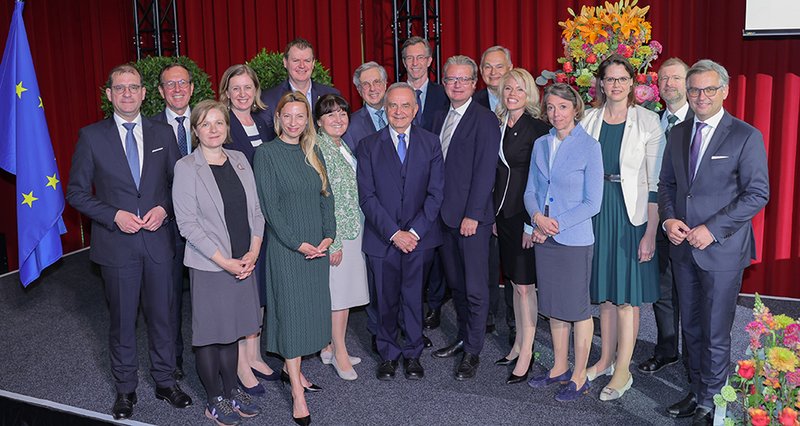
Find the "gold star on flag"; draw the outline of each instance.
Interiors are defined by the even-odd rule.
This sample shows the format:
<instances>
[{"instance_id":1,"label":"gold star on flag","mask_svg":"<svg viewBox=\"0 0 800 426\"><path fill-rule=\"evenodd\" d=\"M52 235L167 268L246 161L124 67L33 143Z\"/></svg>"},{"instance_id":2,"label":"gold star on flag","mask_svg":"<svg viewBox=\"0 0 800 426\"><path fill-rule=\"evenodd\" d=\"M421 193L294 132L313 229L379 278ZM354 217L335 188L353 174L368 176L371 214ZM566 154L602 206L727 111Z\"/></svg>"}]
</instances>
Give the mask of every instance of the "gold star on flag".
<instances>
[{"instance_id":1,"label":"gold star on flag","mask_svg":"<svg viewBox=\"0 0 800 426\"><path fill-rule=\"evenodd\" d=\"M22 84L23 84L21 80L16 87L16 93L19 99L20 98L21 100L21 94L29 89L23 87Z\"/></svg>"},{"instance_id":2,"label":"gold star on flag","mask_svg":"<svg viewBox=\"0 0 800 426\"><path fill-rule=\"evenodd\" d=\"M24 198L22 204L26 204L30 206L32 209L32 205L34 201L38 200L39 199L33 196L33 191L29 192L31 193L26 194L22 194Z\"/></svg>"},{"instance_id":3,"label":"gold star on flag","mask_svg":"<svg viewBox=\"0 0 800 426\"><path fill-rule=\"evenodd\" d=\"M56 190L56 185L60 182L56 177L56 175L55 172L53 176L46 176L48 180L48 182L46 186L51 187L55 190Z\"/></svg>"},{"instance_id":4,"label":"gold star on flag","mask_svg":"<svg viewBox=\"0 0 800 426\"><path fill-rule=\"evenodd\" d=\"M43 102L41 96L39 96L39 103L38 107L41 108L43 108Z\"/></svg>"}]
</instances>

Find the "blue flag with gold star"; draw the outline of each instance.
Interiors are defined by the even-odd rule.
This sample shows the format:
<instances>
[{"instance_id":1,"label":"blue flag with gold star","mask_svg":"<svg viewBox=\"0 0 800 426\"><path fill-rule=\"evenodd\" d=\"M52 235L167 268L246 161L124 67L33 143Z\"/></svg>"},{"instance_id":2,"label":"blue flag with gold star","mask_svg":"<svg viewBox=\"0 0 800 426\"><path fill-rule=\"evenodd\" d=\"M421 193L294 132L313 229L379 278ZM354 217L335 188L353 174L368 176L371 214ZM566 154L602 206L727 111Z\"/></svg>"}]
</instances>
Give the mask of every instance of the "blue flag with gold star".
<instances>
[{"instance_id":1,"label":"blue flag with gold star","mask_svg":"<svg viewBox=\"0 0 800 426\"><path fill-rule=\"evenodd\" d=\"M0 69L0 167L16 176L16 198L20 280L25 287L40 276L41 271L62 257L61 234L66 232L62 217L65 204L63 191L45 117L41 95L35 73L22 15L24 3L18 0L14 11Z\"/></svg>"}]
</instances>

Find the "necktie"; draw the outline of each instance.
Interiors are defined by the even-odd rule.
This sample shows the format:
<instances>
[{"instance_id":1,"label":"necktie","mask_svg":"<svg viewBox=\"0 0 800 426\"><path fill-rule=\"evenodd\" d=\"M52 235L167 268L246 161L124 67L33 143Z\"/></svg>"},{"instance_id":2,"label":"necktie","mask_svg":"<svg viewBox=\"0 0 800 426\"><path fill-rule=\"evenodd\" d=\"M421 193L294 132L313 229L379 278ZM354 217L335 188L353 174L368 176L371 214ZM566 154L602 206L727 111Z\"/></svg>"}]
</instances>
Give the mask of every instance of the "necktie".
<instances>
[{"instance_id":1,"label":"necktie","mask_svg":"<svg viewBox=\"0 0 800 426\"><path fill-rule=\"evenodd\" d=\"M375 116L377 117L378 123L378 129L376 130L382 130L386 125L387 124L384 118L384 109L383 111L382 109L375 112Z\"/></svg>"},{"instance_id":2,"label":"necktie","mask_svg":"<svg viewBox=\"0 0 800 426\"><path fill-rule=\"evenodd\" d=\"M406 143L405 139L406 135L402 133L398 133L398 138L397 153L401 163L404 163L404 160L406 156L407 146L406 148Z\"/></svg>"},{"instance_id":3,"label":"necktie","mask_svg":"<svg viewBox=\"0 0 800 426\"><path fill-rule=\"evenodd\" d=\"M422 91L420 89L416 89L415 91L418 109L417 113L412 123L418 126L421 126L422 118L423 107L422 103L421 98Z\"/></svg>"},{"instance_id":4,"label":"necktie","mask_svg":"<svg viewBox=\"0 0 800 426\"><path fill-rule=\"evenodd\" d=\"M451 109L448 115L442 132L441 143L443 158L446 158L447 153L449 146L455 127L456 119L459 113L452 109Z\"/></svg>"},{"instance_id":5,"label":"necktie","mask_svg":"<svg viewBox=\"0 0 800 426\"><path fill-rule=\"evenodd\" d=\"M188 153L187 135L183 123L186 118L187 117L182 116L174 118L178 122L178 126L177 137L179 150L182 156L186 156Z\"/></svg>"},{"instance_id":6,"label":"necktie","mask_svg":"<svg viewBox=\"0 0 800 426\"><path fill-rule=\"evenodd\" d=\"M137 188L139 187L140 179L139 158L137 144L133 131L133 129L136 125L136 123L123 123L123 126L127 131L125 139L125 145L127 161L134 181Z\"/></svg>"},{"instance_id":7,"label":"necktie","mask_svg":"<svg viewBox=\"0 0 800 426\"><path fill-rule=\"evenodd\" d=\"M690 149L690 155L689 164L691 180L693 180L695 176L695 172L699 159L700 148L702 144L702 130L706 125L706 123L698 122L697 121L695 133L693 139Z\"/></svg>"},{"instance_id":8,"label":"necktie","mask_svg":"<svg viewBox=\"0 0 800 426\"><path fill-rule=\"evenodd\" d=\"M674 126L678 119L679 118L675 115L668 113L667 112L668 116L668 119L667 117L668 124L665 131L665 135L668 139L669 133Z\"/></svg>"}]
</instances>

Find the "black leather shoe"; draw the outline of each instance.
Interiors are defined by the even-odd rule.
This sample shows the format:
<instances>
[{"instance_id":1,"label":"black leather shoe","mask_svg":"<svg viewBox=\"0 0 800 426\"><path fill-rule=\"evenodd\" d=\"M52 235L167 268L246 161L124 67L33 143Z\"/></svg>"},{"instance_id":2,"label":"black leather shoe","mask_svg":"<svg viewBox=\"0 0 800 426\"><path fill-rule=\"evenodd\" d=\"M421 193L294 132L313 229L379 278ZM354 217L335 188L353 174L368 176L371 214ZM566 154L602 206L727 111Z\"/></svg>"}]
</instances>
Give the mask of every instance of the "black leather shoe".
<instances>
[{"instance_id":1,"label":"black leather shoe","mask_svg":"<svg viewBox=\"0 0 800 426\"><path fill-rule=\"evenodd\" d=\"M708 426L712 425L714 413L714 410L706 407L698 406L693 416L692 421L692 426Z\"/></svg>"},{"instance_id":2,"label":"black leather shoe","mask_svg":"<svg viewBox=\"0 0 800 426\"><path fill-rule=\"evenodd\" d=\"M177 358L176 356L176 368L173 374L173 377L177 380L182 380L185 376L183 369L183 360L182 356L178 356Z\"/></svg>"},{"instance_id":3,"label":"black leather shoe","mask_svg":"<svg viewBox=\"0 0 800 426\"><path fill-rule=\"evenodd\" d=\"M679 357L667 358L663 358L659 356L654 356L649 359L638 365L638 369L640 372L652 374L657 372L667 366L679 362Z\"/></svg>"},{"instance_id":4,"label":"black leather shoe","mask_svg":"<svg viewBox=\"0 0 800 426\"><path fill-rule=\"evenodd\" d=\"M310 393L319 392L323 390L320 386L312 383L307 387L304 386L304 393ZM287 372L281 369L280 375L280 379L282 383L286 384L290 384L290 378Z\"/></svg>"},{"instance_id":5,"label":"black leather shoe","mask_svg":"<svg viewBox=\"0 0 800 426\"><path fill-rule=\"evenodd\" d=\"M505 366L513 364L518 360L518 357L513 359L509 359L504 356L504 357L496 361L495 360L495 365L501 366Z\"/></svg>"},{"instance_id":6,"label":"black leather shoe","mask_svg":"<svg viewBox=\"0 0 800 426\"><path fill-rule=\"evenodd\" d=\"M308 416L302 417L301 418L293 417L293 421L298 425L303 426L307 426L311 424L311 417L309 414Z\"/></svg>"},{"instance_id":7,"label":"black leather shoe","mask_svg":"<svg viewBox=\"0 0 800 426\"><path fill-rule=\"evenodd\" d=\"M158 387L156 389L155 395L157 399L168 401L169 404L176 408L184 408L190 406L192 402L191 398L184 392L180 388L177 384L166 388Z\"/></svg>"},{"instance_id":8,"label":"black leather shoe","mask_svg":"<svg viewBox=\"0 0 800 426\"><path fill-rule=\"evenodd\" d=\"M418 380L424 378L424 369L421 364L418 357L413 359L404 359L404 367L405 375L406 379L413 380Z\"/></svg>"},{"instance_id":9,"label":"black leather shoe","mask_svg":"<svg viewBox=\"0 0 800 426\"><path fill-rule=\"evenodd\" d=\"M439 358L445 358L452 357L464 351L464 344L463 340L459 340L443 348L437 350L432 353L432 356Z\"/></svg>"},{"instance_id":10,"label":"black leather shoe","mask_svg":"<svg viewBox=\"0 0 800 426\"><path fill-rule=\"evenodd\" d=\"M379 365L376 376L380 380L390 380L394 379L396 370L399 363L395 360L393 361L384 361Z\"/></svg>"},{"instance_id":11,"label":"black leather shoe","mask_svg":"<svg viewBox=\"0 0 800 426\"><path fill-rule=\"evenodd\" d=\"M464 380L472 378L476 375L479 362L479 356L475 355L465 352L463 356L462 360L458 367L456 371L455 378L458 380Z\"/></svg>"},{"instance_id":12,"label":"black leather shoe","mask_svg":"<svg viewBox=\"0 0 800 426\"><path fill-rule=\"evenodd\" d=\"M684 399L674 404L667 408L667 412L671 417L676 418L681 418L693 416L697 408L697 402L696 397L694 393L690 392Z\"/></svg>"},{"instance_id":13,"label":"black leather shoe","mask_svg":"<svg viewBox=\"0 0 800 426\"><path fill-rule=\"evenodd\" d=\"M132 415L133 407L137 402L137 396L135 392L129 393L118 393L112 408L112 414L114 419L118 420L130 418Z\"/></svg>"},{"instance_id":14,"label":"black leather shoe","mask_svg":"<svg viewBox=\"0 0 800 426\"><path fill-rule=\"evenodd\" d=\"M426 348L431 348L433 345L431 339L424 335L422 337L423 343L423 347Z\"/></svg>"},{"instance_id":15,"label":"black leather shoe","mask_svg":"<svg viewBox=\"0 0 800 426\"><path fill-rule=\"evenodd\" d=\"M436 308L438 309L429 310L427 314L425 315L424 320L424 327L429 330L431 330L440 327L441 315L441 308Z\"/></svg>"},{"instance_id":16,"label":"black leather shoe","mask_svg":"<svg viewBox=\"0 0 800 426\"><path fill-rule=\"evenodd\" d=\"M378 354L377 341L377 339L375 335L372 335L371 340L371 348L373 352L373 353Z\"/></svg>"},{"instance_id":17,"label":"black leather shoe","mask_svg":"<svg viewBox=\"0 0 800 426\"><path fill-rule=\"evenodd\" d=\"M515 384L527 381L529 371L526 371L523 376L518 376L512 373L509 375L506 381L506 384Z\"/></svg>"}]
</instances>

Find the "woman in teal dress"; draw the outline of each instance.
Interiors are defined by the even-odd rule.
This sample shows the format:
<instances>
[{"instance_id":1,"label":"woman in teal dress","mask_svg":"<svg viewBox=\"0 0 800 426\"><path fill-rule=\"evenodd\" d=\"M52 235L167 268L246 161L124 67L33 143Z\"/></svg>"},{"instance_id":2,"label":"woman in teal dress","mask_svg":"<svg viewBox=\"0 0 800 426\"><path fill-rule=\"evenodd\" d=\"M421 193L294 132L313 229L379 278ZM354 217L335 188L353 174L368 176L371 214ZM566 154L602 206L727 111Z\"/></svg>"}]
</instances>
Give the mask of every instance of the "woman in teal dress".
<instances>
[{"instance_id":1,"label":"woman in teal dress","mask_svg":"<svg viewBox=\"0 0 800 426\"><path fill-rule=\"evenodd\" d=\"M582 122L588 133L601 143L604 169L604 190L600 213L594 219L595 245L590 292L592 303L600 303L601 339L601 358L586 372L590 381L601 375L612 375L611 380L601 393L600 399L604 401L618 399L632 386L633 378L629 369L639 326L639 307L644 303L651 303L659 299L658 264L655 256L655 239L658 228L657 183L665 142L657 114L635 104L633 90L635 70L623 56L613 54L600 64L596 84L596 108L588 112Z\"/></svg>"},{"instance_id":2,"label":"woman in teal dress","mask_svg":"<svg viewBox=\"0 0 800 426\"><path fill-rule=\"evenodd\" d=\"M285 359L284 375L290 381L293 400L293 419L299 424L309 424L310 416L303 392L321 390L301 374L301 357L317 352L331 340L331 329L328 249L335 237L334 201L330 189L323 157L316 144L316 135L311 118L311 110L304 94L290 91L281 98L276 108L275 125L278 138L259 147L254 157L254 169L261 206L267 222L266 253L267 264L266 319L267 350L282 355Z\"/></svg>"}]
</instances>

